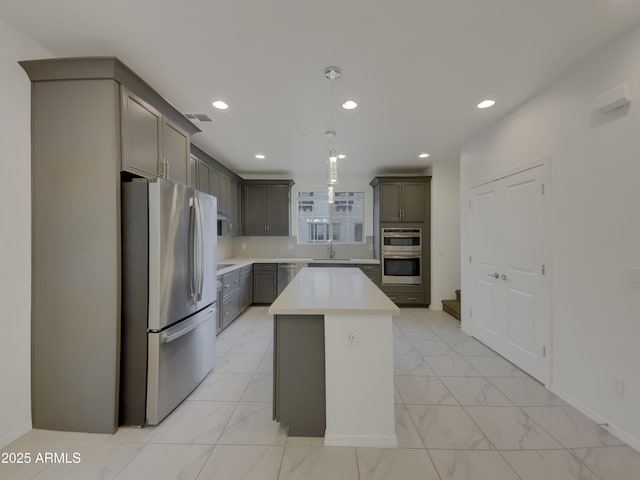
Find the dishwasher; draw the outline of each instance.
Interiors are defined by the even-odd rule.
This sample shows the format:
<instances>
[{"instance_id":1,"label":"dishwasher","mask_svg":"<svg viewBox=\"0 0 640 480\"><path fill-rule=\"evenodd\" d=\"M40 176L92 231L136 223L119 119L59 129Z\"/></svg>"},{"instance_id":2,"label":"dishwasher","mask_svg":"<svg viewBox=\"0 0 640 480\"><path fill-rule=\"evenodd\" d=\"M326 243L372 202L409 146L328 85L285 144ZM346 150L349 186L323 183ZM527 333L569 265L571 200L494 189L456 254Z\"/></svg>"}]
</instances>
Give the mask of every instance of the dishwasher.
<instances>
[{"instance_id":1,"label":"dishwasher","mask_svg":"<svg viewBox=\"0 0 640 480\"><path fill-rule=\"evenodd\" d=\"M301 269L309 265L305 263L287 263L285 264L278 264L277 275L277 295L279 296L286 287L297 274Z\"/></svg>"}]
</instances>

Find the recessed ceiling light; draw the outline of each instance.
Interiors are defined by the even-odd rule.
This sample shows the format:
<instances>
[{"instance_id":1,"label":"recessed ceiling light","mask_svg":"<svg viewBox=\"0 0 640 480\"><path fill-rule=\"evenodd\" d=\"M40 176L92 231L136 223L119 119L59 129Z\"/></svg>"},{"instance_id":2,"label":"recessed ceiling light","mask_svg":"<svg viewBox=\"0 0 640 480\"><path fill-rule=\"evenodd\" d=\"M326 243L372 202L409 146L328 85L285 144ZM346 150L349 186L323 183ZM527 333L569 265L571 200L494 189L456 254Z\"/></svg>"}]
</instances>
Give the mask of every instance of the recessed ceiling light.
<instances>
[{"instance_id":1,"label":"recessed ceiling light","mask_svg":"<svg viewBox=\"0 0 640 480\"><path fill-rule=\"evenodd\" d=\"M495 101L493 100L488 99L484 100L477 105L477 108L482 109L488 108L493 106L495 103Z\"/></svg>"},{"instance_id":2,"label":"recessed ceiling light","mask_svg":"<svg viewBox=\"0 0 640 480\"><path fill-rule=\"evenodd\" d=\"M345 159L346 157L347 156L343 154L339 154L338 157L338 159Z\"/></svg>"},{"instance_id":3,"label":"recessed ceiling light","mask_svg":"<svg viewBox=\"0 0 640 480\"><path fill-rule=\"evenodd\" d=\"M357 103L356 102L351 100L346 100L342 105L343 108L349 110L354 109L357 107Z\"/></svg>"},{"instance_id":4,"label":"recessed ceiling light","mask_svg":"<svg viewBox=\"0 0 640 480\"><path fill-rule=\"evenodd\" d=\"M221 100L217 100L217 101L212 102L212 106L216 108L217 109L225 110L228 109L228 104L225 102Z\"/></svg>"},{"instance_id":5,"label":"recessed ceiling light","mask_svg":"<svg viewBox=\"0 0 640 480\"><path fill-rule=\"evenodd\" d=\"M428 153L423 153L419 155L419 158L427 158L431 155Z\"/></svg>"},{"instance_id":6,"label":"recessed ceiling light","mask_svg":"<svg viewBox=\"0 0 640 480\"><path fill-rule=\"evenodd\" d=\"M256 154L255 157L257 159L265 159L265 155L263 154Z\"/></svg>"}]
</instances>

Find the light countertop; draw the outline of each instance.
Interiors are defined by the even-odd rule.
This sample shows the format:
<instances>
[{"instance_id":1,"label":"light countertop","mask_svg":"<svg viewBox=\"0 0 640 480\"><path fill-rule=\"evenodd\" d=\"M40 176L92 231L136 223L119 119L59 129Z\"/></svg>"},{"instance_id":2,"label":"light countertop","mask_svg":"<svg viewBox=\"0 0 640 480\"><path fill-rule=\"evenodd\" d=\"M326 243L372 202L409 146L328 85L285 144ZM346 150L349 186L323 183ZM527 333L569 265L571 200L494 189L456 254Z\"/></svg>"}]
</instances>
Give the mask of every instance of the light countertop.
<instances>
[{"instance_id":1,"label":"light countertop","mask_svg":"<svg viewBox=\"0 0 640 480\"><path fill-rule=\"evenodd\" d=\"M231 259L218 260L218 264L230 265L231 266L216 270L218 275L226 274L244 266L251 265L255 263L309 263L320 264L324 263L339 264L364 264L379 265L380 261L376 259L366 258L355 258L347 259L335 258L331 259L307 258L231 258Z\"/></svg>"},{"instance_id":2,"label":"light countertop","mask_svg":"<svg viewBox=\"0 0 640 480\"><path fill-rule=\"evenodd\" d=\"M311 315L334 314L395 314L399 312L399 308L363 273L358 268L329 268L315 267L313 268L304 268L295 276L291 282L271 305L268 310L269 314Z\"/></svg>"}]
</instances>

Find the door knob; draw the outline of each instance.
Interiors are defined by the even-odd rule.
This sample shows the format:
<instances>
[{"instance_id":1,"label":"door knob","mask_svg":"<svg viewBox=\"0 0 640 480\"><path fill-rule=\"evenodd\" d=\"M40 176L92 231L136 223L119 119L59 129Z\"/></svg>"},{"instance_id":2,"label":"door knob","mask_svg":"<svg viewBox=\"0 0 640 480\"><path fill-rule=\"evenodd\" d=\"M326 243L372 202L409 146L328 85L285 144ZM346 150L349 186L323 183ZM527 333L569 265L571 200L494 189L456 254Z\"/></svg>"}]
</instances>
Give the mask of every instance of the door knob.
<instances>
[{"instance_id":1,"label":"door knob","mask_svg":"<svg viewBox=\"0 0 640 480\"><path fill-rule=\"evenodd\" d=\"M500 278L503 280L507 280L507 276L505 274L501 274Z\"/></svg>"},{"instance_id":2,"label":"door knob","mask_svg":"<svg viewBox=\"0 0 640 480\"><path fill-rule=\"evenodd\" d=\"M486 275L497 279L499 278L499 274L497 272L492 274L488 274Z\"/></svg>"}]
</instances>

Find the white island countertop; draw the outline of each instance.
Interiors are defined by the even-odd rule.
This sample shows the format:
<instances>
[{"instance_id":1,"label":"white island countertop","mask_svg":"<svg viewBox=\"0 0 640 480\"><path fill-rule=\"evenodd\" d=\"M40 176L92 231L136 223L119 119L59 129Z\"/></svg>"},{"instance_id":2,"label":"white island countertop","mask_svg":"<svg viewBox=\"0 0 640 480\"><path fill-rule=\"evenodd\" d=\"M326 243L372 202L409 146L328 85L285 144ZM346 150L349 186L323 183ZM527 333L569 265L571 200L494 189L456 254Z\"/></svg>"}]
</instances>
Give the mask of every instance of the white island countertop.
<instances>
[{"instance_id":1,"label":"white island countertop","mask_svg":"<svg viewBox=\"0 0 640 480\"><path fill-rule=\"evenodd\" d=\"M267 311L272 315L316 315L339 314L399 314L399 309L366 275L356 268L313 268L303 268L271 305Z\"/></svg>"}]
</instances>

